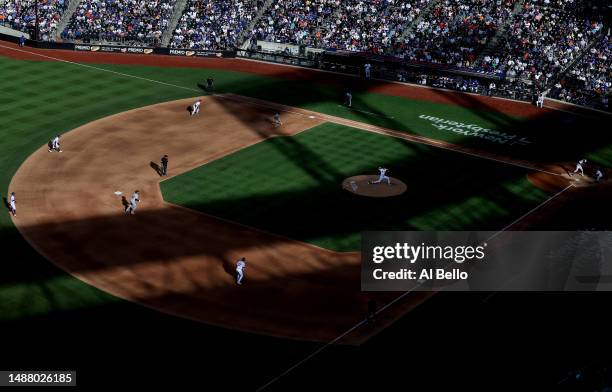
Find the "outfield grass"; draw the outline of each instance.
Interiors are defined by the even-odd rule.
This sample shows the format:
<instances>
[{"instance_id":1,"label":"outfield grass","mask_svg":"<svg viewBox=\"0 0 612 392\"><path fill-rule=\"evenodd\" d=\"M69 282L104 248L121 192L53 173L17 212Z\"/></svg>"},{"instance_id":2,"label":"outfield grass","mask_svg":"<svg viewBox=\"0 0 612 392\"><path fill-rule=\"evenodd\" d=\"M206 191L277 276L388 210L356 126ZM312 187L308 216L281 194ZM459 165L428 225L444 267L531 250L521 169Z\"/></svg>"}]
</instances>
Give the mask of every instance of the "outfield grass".
<instances>
[{"instance_id":1,"label":"outfield grass","mask_svg":"<svg viewBox=\"0 0 612 392\"><path fill-rule=\"evenodd\" d=\"M295 136L270 139L160 183L166 201L327 248L340 251L356 251L360 249L360 231L371 230L493 230L500 229L550 196L531 185L526 178L526 170L495 162L330 123L325 123ZM401 196L381 199L356 196L340 188L343 179L358 174L376 174L379 165L388 167L391 174L407 183L408 191Z\"/></svg>"}]
</instances>

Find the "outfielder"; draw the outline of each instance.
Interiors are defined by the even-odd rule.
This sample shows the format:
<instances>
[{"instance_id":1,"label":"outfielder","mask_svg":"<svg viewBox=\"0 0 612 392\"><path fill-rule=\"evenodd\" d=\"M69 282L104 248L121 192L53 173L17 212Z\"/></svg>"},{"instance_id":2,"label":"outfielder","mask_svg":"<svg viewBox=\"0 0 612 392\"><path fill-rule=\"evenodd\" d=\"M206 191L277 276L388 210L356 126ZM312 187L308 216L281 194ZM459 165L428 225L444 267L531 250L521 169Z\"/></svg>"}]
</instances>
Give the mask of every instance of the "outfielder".
<instances>
[{"instance_id":1,"label":"outfielder","mask_svg":"<svg viewBox=\"0 0 612 392\"><path fill-rule=\"evenodd\" d=\"M191 108L191 116L193 116L197 114L199 114L201 102L201 99L200 99L193 103L193 104Z\"/></svg>"},{"instance_id":2,"label":"outfielder","mask_svg":"<svg viewBox=\"0 0 612 392\"><path fill-rule=\"evenodd\" d=\"M280 127L282 124L282 122L280 118L280 114L278 112L274 114L273 119L273 123L275 128Z\"/></svg>"},{"instance_id":3,"label":"outfielder","mask_svg":"<svg viewBox=\"0 0 612 392\"><path fill-rule=\"evenodd\" d=\"M389 184L387 185L391 185L390 179L391 178L387 176L386 173L388 170L388 169L380 167L378 168L379 172L379 176L378 180L371 182L371 184L378 184L384 181L385 181Z\"/></svg>"},{"instance_id":4,"label":"outfielder","mask_svg":"<svg viewBox=\"0 0 612 392\"><path fill-rule=\"evenodd\" d=\"M582 159L577 162L575 172L574 170L573 174L578 173L582 176L584 176L584 166L587 162L587 160L586 159Z\"/></svg>"},{"instance_id":5,"label":"outfielder","mask_svg":"<svg viewBox=\"0 0 612 392\"><path fill-rule=\"evenodd\" d=\"M349 107L352 107L352 94L349 89L345 93L345 99L344 104Z\"/></svg>"},{"instance_id":6,"label":"outfielder","mask_svg":"<svg viewBox=\"0 0 612 392\"><path fill-rule=\"evenodd\" d=\"M372 67L370 63L366 63L364 66L365 77L366 79L370 79L371 75L371 67Z\"/></svg>"},{"instance_id":7,"label":"outfielder","mask_svg":"<svg viewBox=\"0 0 612 392\"><path fill-rule=\"evenodd\" d=\"M244 268L246 268L246 261L244 257L242 257L242 258L238 260L236 265L236 269L237 277L236 275L237 283L237 284L241 285L244 277Z\"/></svg>"},{"instance_id":8,"label":"outfielder","mask_svg":"<svg viewBox=\"0 0 612 392\"><path fill-rule=\"evenodd\" d=\"M16 207L15 194L13 191L10 196L9 207L9 209L13 216L16 216Z\"/></svg>"},{"instance_id":9,"label":"outfielder","mask_svg":"<svg viewBox=\"0 0 612 392\"><path fill-rule=\"evenodd\" d=\"M140 201L139 196L139 192L137 189L132 195L130 203L127 209L126 210L126 214L131 214L131 215L135 214L139 201Z\"/></svg>"}]
</instances>

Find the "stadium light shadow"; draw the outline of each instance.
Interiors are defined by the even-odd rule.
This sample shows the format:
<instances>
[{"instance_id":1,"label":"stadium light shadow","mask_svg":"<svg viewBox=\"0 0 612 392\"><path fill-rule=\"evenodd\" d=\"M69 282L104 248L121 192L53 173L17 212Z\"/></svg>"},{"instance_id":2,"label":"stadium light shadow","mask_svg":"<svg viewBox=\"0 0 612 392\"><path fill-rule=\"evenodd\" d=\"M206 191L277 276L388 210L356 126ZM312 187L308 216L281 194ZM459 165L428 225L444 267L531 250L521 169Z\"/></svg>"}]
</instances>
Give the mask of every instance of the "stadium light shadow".
<instances>
[{"instance_id":1,"label":"stadium light shadow","mask_svg":"<svg viewBox=\"0 0 612 392\"><path fill-rule=\"evenodd\" d=\"M607 137L601 130L601 122L607 119L598 115L590 118L551 109L544 109L526 119L503 114L492 102L498 103L500 99L472 95L454 91L436 88L430 88L427 93L440 97L434 101L448 105L465 107L483 120L497 125L496 129L528 137L533 144L511 150L513 157L545 163L557 163L577 160L612 143L612 138ZM374 80L365 80L350 76L324 73L307 70L298 70L291 68L283 73L275 73L273 78L268 78L258 84L257 91L241 91L240 83L225 85L218 92L235 92L282 104L308 108L311 104L325 102L338 105L342 103L342 92L349 88L353 93L353 107L360 109L344 113L332 113L338 117L355 118L363 122L418 135L420 132L368 103L359 95L385 89L391 85L394 89L415 88L386 81ZM294 80L298 83L326 84L335 88L334 92L317 90L308 94L307 87L296 90L296 94L290 97L276 98L274 92L286 88L282 82L287 80ZM495 144L476 138L454 134L454 139L459 144L508 154L508 146ZM526 111L533 114L534 108L528 103L524 103ZM547 148L554 143L555 148ZM575 130L580 127L580 134Z\"/></svg>"}]
</instances>

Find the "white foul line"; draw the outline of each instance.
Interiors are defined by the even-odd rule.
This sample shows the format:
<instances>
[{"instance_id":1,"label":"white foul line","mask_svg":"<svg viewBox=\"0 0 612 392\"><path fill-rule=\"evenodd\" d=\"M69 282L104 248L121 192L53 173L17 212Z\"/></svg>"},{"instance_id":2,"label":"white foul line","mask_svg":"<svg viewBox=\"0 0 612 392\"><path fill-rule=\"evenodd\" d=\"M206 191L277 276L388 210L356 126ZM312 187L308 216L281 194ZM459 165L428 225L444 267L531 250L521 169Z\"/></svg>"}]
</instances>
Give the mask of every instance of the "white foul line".
<instances>
[{"instance_id":1,"label":"white foul line","mask_svg":"<svg viewBox=\"0 0 612 392\"><path fill-rule=\"evenodd\" d=\"M200 92L200 90L164 82L156 80L133 75L110 70L94 66L53 57L34 52L29 51L10 47L0 44L0 47L3 48L19 52L26 53L53 60L60 62L71 64L106 72L121 76L128 77L141 80L159 84L182 89L192 91Z\"/></svg>"},{"instance_id":2,"label":"white foul line","mask_svg":"<svg viewBox=\"0 0 612 392\"><path fill-rule=\"evenodd\" d=\"M495 233L484 241L488 241L497 236L525 218L526 217L545 205L575 185L570 184L564 188L541 203L520 217L509 224L499 231Z\"/></svg>"}]
</instances>

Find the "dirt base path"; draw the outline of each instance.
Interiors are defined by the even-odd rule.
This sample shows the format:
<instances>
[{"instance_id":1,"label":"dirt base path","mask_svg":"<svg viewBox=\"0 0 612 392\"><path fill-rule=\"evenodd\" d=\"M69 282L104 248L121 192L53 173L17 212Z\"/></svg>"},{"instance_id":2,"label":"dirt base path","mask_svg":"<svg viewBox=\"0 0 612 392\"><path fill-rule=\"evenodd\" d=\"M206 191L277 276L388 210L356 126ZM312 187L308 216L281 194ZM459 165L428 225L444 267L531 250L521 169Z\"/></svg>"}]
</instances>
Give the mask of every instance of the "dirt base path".
<instances>
[{"instance_id":1,"label":"dirt base path","mask_svg":"<svg viewBox=\"0 0 612 392\"><path fill-rule=\"evenodd\" d=\"M325 341L331 340L363 319L366 315L368 296L360 292L359 253L337 253L228 222L164 202L159 187L160 178L151 165L164 154L171 156L169 175L176 175L275 135L291 135L321 123L322 119L285 112L282 127L275 130L270 123L274 110L220 97L204 99L200 115L192 118L185 110L193 99L160 104L117 114L85 125L64 135L62 139L63 153L49 153L44 145L26 160L14 177L10 187L18 197L18 216L14 221L21 233L44 256L83 281L115 295L169 313L225 327L276 336ZM425 293L411 295L378 320L376 328L361 328L346 338L344 343L359 343L428 297ZM136 216L125 216L121 198L113 193L120 190L128 199L135 189L140 190L141 200ZM234 282L235 261L243 255L248 261L245 284L239 287ZM398 296L396 292L377 297L383 304Z\"/></svg>"}]
</instances>

